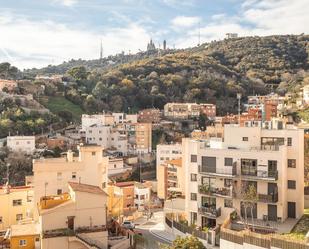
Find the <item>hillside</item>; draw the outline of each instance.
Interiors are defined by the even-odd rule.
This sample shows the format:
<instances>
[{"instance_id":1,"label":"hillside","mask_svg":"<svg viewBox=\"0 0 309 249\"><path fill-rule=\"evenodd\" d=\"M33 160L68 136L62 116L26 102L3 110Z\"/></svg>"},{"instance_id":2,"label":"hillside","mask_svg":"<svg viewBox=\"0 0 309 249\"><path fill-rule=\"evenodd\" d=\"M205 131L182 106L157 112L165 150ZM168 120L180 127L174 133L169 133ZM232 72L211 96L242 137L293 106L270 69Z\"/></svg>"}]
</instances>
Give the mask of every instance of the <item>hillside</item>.
<instances>
[{"instance_id":1,"label":"hillside","mask_svg":"<svg viewBox=\"0 0 309 249\"><path fill-rule=\"evenodd\" d=\"M74 60L55 66L50 66L46 68L27 70L23 72L23 77L30 80L22 85L21 92L36 95L42 84L46 86L44 91L45 97L52 100L59 96L64 96L67 107L61 115L69 121L70 117L76 119L80 112L92 113L104 110L119 111L136 111L140 109L150 107L163 108L164 104L171 101L208 102L217 104L219 114L236 111L236 93L241 92L245 101L247 95L267 93L271 91L276 91L282 94L288 91L296 91L309 80L309 35L292 36L286 35L284 36L252 37L246 37L213 42L189 49L181 50L170 50L150 53L142 52L132 55L126 55L122 54L108 57L101 60ZM35 74L52 74L54 73L65 73L66 86L57 83L34 81ZM49 108L58 115L62 105L55 107L51 102ZM48 101L44 104L48 107Z\"/></svg>"}]
</instances>

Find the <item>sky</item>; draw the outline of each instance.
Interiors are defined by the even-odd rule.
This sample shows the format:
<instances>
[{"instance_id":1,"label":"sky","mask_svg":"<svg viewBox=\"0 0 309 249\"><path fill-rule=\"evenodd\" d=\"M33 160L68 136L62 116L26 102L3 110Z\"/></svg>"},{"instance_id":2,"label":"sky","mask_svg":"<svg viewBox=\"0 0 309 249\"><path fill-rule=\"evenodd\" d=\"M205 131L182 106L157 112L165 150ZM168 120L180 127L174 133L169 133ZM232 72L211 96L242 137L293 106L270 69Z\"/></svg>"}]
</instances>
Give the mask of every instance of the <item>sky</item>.
<instances>
[{"instance_id":1,"label":"sky","mask_svg":"<svg viewBox=\"0 0 309 249\"><path fill-rule=\"evenodd\" d=\"M100 54L100 41L103 45L103 55L106 56L122 52L131 53L146 50L147 43L152 38L157 47L162 46L163 40L167 40L167 47L183 48L197 46L200 32L200 43L223 39L227 32L237 33L242 36L309 33L309 0L0 0L0 62L6 61L22 69L35 67L39 68L52 64L58 64L71 59L98 59Z\"/></svg>"}]
</instances>

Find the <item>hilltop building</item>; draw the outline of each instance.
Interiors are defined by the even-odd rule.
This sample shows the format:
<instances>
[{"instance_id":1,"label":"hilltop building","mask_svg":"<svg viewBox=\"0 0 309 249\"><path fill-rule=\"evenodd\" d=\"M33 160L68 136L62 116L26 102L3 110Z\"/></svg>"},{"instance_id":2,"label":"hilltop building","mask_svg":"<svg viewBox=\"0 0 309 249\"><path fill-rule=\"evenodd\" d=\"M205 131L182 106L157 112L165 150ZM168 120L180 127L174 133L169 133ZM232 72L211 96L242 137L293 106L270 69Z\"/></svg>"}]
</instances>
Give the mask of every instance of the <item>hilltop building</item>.
<instances>
[{"instance_id":1,"label":"hilltop building","mask_svg":"<svg viewBox=\"0 0 309 249\"><path fill-rule=\"evenodd\" d=\"M18 151L22 152L31 153L35 150L35 136L8 136L7 139L7 147L13 151Z\"/></svg>"}]
</instances>

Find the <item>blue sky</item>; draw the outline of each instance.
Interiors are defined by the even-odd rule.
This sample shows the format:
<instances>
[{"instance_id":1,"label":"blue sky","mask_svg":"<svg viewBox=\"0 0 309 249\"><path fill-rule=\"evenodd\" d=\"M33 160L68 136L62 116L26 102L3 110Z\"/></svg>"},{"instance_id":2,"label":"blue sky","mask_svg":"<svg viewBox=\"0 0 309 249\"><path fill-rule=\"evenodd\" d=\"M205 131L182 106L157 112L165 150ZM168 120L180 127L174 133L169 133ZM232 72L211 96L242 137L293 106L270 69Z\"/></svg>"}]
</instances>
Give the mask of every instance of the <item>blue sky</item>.
<instances>
[{"instance_id":1,"label":"blue sky","mask_svg":"<svg viewBox=\"0 0 309 249\"><path fill-rule=\"evenodd\" d=\"M21 68L41 67L51 64L57 64L72 58L94 59L99 57L100 40L103 40L104 56L124 51L128 53L146 49L147 43L151 37L157 46L160 46L165 38L169 47L181 48L195 46L198 42L198 29L200 25L201 42L223 39L226 32L235 32L242 36L255 35L288 34L309 33L309 18L307 14L309 10L309 0L112 0L0 0L0 61L8 61Z\"/></svg>"}]
</instances>

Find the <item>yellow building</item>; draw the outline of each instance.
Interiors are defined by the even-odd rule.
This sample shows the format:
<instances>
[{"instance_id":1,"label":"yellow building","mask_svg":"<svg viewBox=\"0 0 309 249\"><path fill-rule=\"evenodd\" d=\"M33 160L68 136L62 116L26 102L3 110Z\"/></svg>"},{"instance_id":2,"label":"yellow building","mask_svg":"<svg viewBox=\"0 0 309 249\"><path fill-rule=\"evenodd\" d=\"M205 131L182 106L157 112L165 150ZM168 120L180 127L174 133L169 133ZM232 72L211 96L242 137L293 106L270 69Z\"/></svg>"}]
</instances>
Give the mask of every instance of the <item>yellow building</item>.
<instances>
[{"instance_id":1,"label":"yellow building","mask_svg":"<svg viewBox=\"0 0 309 249\"><path fill-rule=\"evenodd\" d=\"M30 186L24 186L16 187L4 186L0 191L0 231L8 229L12 225L18 224L20 222L27 220L33 220L33 188Z\"/></svg>"},{"instance_id":2,"label":"yellow building","mask_svg":"<svg viewBox=\"0 0 309 249\"><path fill-rule=\"evenodd\" d=\"M114 217L118 217L123 214L123 209L124 197L123 192L121 188L114 185L108 185L107 189L108 197L108 214Z\"/></svg>"},{"instance_id":3,"label":"yellow building","mask_svg":"<svg viewBox=\"0 0 309 249\"><path fill-rule=\"evenodd\" d=\"M32 224L24 224L12 225L10 231L10 248L13 249L32 249L39 248L40 244L40 229L38 224L30 223Z\"/></svg>"}]
</instances>

